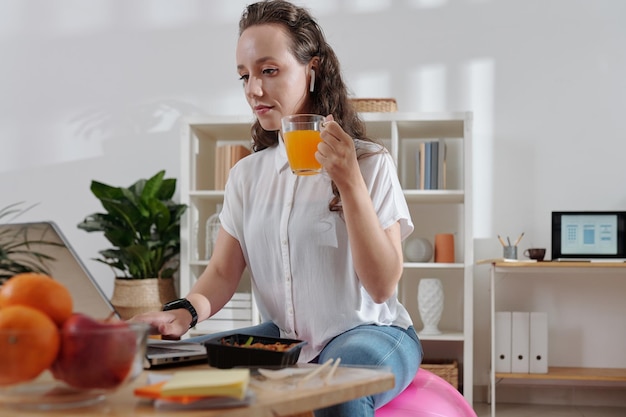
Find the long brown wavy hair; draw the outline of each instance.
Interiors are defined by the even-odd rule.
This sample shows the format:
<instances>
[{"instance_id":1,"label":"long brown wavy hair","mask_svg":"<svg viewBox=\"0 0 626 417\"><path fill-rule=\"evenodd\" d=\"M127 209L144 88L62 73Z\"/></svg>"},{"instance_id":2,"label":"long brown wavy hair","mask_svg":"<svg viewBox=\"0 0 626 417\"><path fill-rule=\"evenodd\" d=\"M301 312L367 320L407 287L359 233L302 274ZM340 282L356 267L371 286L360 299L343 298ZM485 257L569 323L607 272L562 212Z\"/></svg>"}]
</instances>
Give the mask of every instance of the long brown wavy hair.
<instances>
[{"instance_id":1,"label":"long brown wavy hair","mask_svg":"<svg viewBox=\"0 0 626 417\"><path fill-rule=\"evenodd\" d=\"M335 53L326 40L321 28L308 10L283 0L263 0L246 7L239 22L239 35L252 26L268 24L279 25L283 28L290 38L290 51L300 64L306 65L315 57L319 57L319 62L316 68L315 92L310 93L308 112L324 115L332 114L335 120L350 137L374 142L366 136L366 130L364 122L359 118L358 113L350 101L348 95L348 90L342 76L339 61ZM279 131L268 131L263 129L257 119L251 129L253 143L252 147L255 152L277 145L279 138ZM340 195L333 181L332 186L334 197L329 204L330 211L341 211Z\"/></svg>"}]
</instances>

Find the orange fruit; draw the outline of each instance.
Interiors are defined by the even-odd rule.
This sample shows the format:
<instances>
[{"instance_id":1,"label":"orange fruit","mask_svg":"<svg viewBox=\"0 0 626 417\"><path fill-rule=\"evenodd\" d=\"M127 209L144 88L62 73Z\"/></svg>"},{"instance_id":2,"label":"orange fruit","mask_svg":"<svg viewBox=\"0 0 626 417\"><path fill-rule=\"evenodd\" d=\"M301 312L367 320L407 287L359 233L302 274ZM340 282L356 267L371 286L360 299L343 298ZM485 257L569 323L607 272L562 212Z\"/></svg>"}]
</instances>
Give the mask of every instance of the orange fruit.
<instances>
[{"instance_id":1,"label":"orange fruit","mask_svg":"<svg viewBox=\"0 0 626 417\"><path fill-rule=\"evenodd\" d=\"M32 307L41 311L47 315L60 327L66 319L70 317L73 312L73 302L72 297L69 291L64 285L47 275L35 273L22 273L9 278L0 288L0 309L9 306L16 305L20 305Z\"/></svg>"},{"instance_id":2,"label":"orange fruit","mask_svg":"<svg viewBox=\"0 0 626 417\"><path fill-rule=\"evenodd\" d=\"M42 372L50 367L56 358L60 348L60 336L58 327L47 315L40 311L30 307L17 305L0 308L0 386L21 383L35 378Z\"/></svg>"}]
</instances>

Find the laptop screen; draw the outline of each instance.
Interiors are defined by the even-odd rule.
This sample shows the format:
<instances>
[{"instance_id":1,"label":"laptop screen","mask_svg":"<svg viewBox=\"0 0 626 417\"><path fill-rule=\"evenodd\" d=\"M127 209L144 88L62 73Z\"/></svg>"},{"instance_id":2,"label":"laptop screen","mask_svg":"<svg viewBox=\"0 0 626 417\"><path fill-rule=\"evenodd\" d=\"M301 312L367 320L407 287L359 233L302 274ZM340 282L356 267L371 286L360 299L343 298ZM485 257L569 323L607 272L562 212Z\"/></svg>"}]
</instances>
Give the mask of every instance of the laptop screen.
<instances>
[{"instance_id":1,"label":"laptop screen","mask_svg":"<svg viewBox=\"0 0 626 417\"><path fill-rule=\"evenodd\" d=\"M552 259L588 258L593 259L626 259L626 212L581 211L583 212L552 212Z\"/></svg>"},{"instance_id":2,"label":"laptop screen","mask_svg":"<svg viewBox=\"0 0 626 417\"><path fill-rule=\"evenodd\" d=\"M79 312L95 318L108 318L113 312L119 318L115 309L94 278L86 268L57 225L50 221L43 222L0 224L0 232L5 232L9 236L16 234L27 237L31 241L41 240L58 244L50 245L33 243L29 248L50 256L53 260L45 261L44 265L51 277L65 285L71 293L74 304L74 312ZM148 345L156 344L156 348L149 346L146 355L145 368L151 368L161 366L191 364L206 360L206 349L202 344L162 340L148 339Z\"/></svg>"},{"instance_id":3,"label":"laptop screen","mask_svg":"<svg viewBox=\"0 0 626 417\"><path fill-rule=\"evenodd\" d=\"M50 256L53 260L43 262L51 277L65 285L71 293L74 304L74 311L86 314L96 318L105 318L116 311L93 277L86 268L57 225L49 220L43 222L0 224L0 231L6 231L8 235L25 233L28 239L32 241L40 240L57 243L57 246L33 243L29 248Z\"/></svg>"}]
</instances>

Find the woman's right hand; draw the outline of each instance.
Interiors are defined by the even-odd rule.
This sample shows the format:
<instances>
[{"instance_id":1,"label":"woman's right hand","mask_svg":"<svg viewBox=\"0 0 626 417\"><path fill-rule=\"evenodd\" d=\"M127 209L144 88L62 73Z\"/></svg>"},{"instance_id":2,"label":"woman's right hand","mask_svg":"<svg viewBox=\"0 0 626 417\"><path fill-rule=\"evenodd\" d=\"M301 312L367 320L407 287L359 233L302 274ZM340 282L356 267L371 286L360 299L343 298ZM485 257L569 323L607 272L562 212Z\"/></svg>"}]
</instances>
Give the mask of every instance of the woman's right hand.
<instances>
[{"instance_id":1,"label":"woman's right hand","mask_svg":"<svg viewBox=\"0 0 626 417\"><path fill-rule=\"evenodd\" d=\"M140 322L150 324L150 333L155 335L158 334L164 338L173 339L178 339L189 330L190 320L190 315L188 311L184 309L175 309L177 310L162 311L143 313L135 316L128 320L130 322Z\"/></svg>"}]
</instances>

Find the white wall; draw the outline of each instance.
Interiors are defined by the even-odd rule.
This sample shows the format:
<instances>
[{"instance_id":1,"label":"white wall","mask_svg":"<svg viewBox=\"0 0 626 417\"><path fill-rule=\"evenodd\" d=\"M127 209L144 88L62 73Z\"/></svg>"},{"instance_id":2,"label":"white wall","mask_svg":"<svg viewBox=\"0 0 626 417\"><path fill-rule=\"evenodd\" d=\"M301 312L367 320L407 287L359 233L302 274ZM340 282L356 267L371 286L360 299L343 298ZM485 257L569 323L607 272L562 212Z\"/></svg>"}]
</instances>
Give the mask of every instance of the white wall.
<instances>
[{"instance_id":1,"label":"white wall","mask_svg":"<svg viewBox=\"0 0 626 417\"><path fill-rule=\"evenodd\" d=\"M355 96L396 97L401 111L473 111L475 115L474 226L479 254L492 255L495 234L515 236L525 231L521 250L531 245L549 247L549 213L556 209L625 209L626 129L622 123L626 102L626 2L619 0L453 0L358 1L311 0L303 3L314 12L343 63L343 69ZM100 209L89 189L91 179L124 186L166 168L168 175L178 177L180 168L179 133L181 117L197 114L248 114L235 69L234 52L239 14L248 1L136 0L1 0L0 9L0 206L19 201L38 205L19 219L57 221L106 292L112 291L112 272L91 260L107 244L103 237L78 230L75 225L87 215ZM488 336L486 269L476 269L476 383L486 384ZM616 343L625 345L625 333Z\"/></svg>"}]
</instances>

